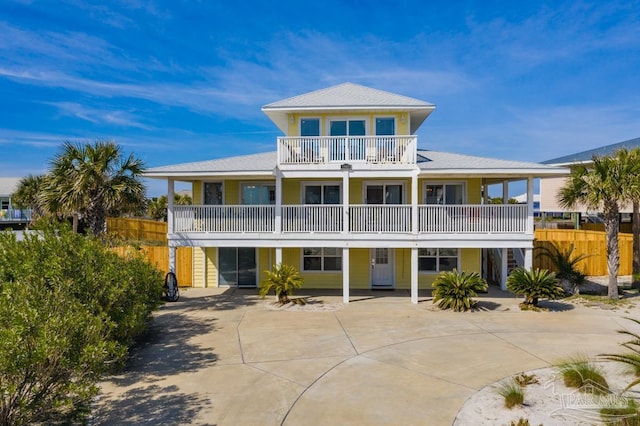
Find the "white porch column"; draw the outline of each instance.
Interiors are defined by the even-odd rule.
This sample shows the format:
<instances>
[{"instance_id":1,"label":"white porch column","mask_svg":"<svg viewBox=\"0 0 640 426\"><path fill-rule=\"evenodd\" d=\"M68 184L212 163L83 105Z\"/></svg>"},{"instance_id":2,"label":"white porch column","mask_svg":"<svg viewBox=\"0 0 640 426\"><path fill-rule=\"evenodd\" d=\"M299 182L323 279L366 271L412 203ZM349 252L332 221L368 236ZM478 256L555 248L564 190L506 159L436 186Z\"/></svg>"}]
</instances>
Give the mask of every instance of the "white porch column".
<instances>
[{"instance_id":1,"label":"white porch column","mask_svg":"<svg viewBox=\"0 0 640 426\"><path fill-rule=\"evenodd\" d=\"M506 284L506 282L508 274L508 248L502 248L501 251L501 287L502 291L507 289Z\"/></svg>"},{"instance_id":2,"label":"white porch column","mask_svg":"<svg viewBox=\"0 0 640 426\"><path fill-rule=\"evenodd\" d=\"M509 195L508 194L508 181L503 181L502 196L503 200L503 204L508 204Z\"/></svg>"},{"instance_id":3,"label":"white porch column","mask_svg":"<svg viewBox=\"0 0 640 426\"><path fill-rule=\"evenodd\" d=\"M282 248L280 247L276 247L275 250L275 264L278 265L282 263Z\"/></svg>"},{"instance_id":4,"label":"white porch column","mask_svg":"<svg viewBox=\"0 0 640 426\"><path fill-rule=\"evenodd\" d=\"M528 177L527 182L527 210L528 214L527 219L526 234L534 234L534 209L533 205L534 201L534 190L533 185L534 187L533 177Z\"/></svg>"},{"instance_id":5,"label":"white porch column","mask_svg":"<svg viewBox=\"0 0 640 426\"><path fill-rule=\"evenodd\" d=\"M342 233L345 234L349 233L349 174L349 170L345 169L343 172L342 197L343 222L343 226Z\"/></svg>"},{"instance_id":6,"label":"white porch column","mask_svg":"<svg viewBox=\"0 0 640 426\"><path fill-rule=\"evenodd\" d=\"M282 231L282 176L280 171L277 167L275 171L276 176L275 199L275 214L274 221L275 219L274 228L274 232L279 235ZM280 263L277 261L278 253L278 249L276 249L276 263Z\"/></svg>"},{"instance_id":7,"label":"white porch column","mask_svg":"<svg viewBox=\"0 0 640 426\"><path fill-rule=\"evenodd\" d=\"M411 267L410 271L411 275L411 303L416 304L418 303L418 280L419 276L418 269L418 248L412 246L411 251Z\"/></svg>"},{"instance_id":8,"label":"white porch column","mask_svg":"<svg viewBox=\"0 0 640 426\"><path fill-rule=\"evenodd\" d=\"M349 248L342 248L343 284L343 303L348 304L349 302L349 277L350 271L349 252Z\"/></svg>"},{"instance_id":9,"label":"white porch column","mask_svg":"<svg viewBox=\"0 0 640 426\"><path fill-rule=\"evenodd\" d=\"M418 173L416 170L413 174L411 178L411 229L413 234L418 234L419 230L418 226Z\"/></svg>"},{"instance_id":10,"label":"white porch column","mask_svg":"<svg viewBox=\"0 0 640 426\"><path fill-rule=\"evenodd\" d=\"M532 267L533 257L532 258L533 249L531 248L526 248L524 252L524 268L531 271Z\"/></svg>"},{"instance_id":11,"label":"white porch column","mask_svg":"<svg viewBox=\"0 0 640 426\"><path fill-rule=\"evenodd\" d=\"M175 187L173 179L169 178L168 181L168 200L167 223L168 235L173 234L174 228L174 199ZM169 260L168 258L169 266L169 271L176 273L176 247L169 246Z\"/></svg>"}]
</instances>

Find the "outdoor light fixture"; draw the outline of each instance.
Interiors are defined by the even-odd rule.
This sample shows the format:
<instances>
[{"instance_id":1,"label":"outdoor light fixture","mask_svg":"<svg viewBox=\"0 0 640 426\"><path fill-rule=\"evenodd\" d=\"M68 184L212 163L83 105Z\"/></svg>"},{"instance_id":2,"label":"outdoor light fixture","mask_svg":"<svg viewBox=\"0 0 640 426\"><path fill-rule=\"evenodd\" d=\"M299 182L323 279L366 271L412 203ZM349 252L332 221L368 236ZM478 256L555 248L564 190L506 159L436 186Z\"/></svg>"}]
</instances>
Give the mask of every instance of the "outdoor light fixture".
<instances>
[{"instance_id":1,"label":"outdoor light fixture","mask_svg":"<svg viewBox=\"0 0 640 426\"><path fill-rule=\"evenodd\" d=\"M293 114L290 114L289 117L289 122L290 124L294 124L294 118Z\"/></svg>"},{"instance_id":2,"label":"outdoor light fixture","mask_svg":"<svg viewBox=\"0 0 640 426\"><path fill-rule=\"evenodd\" d=\"M401 114L400 120L401 118L401 123L405 123L406 121L406 116L405 114Z\"/></svg>"}]
</instances>

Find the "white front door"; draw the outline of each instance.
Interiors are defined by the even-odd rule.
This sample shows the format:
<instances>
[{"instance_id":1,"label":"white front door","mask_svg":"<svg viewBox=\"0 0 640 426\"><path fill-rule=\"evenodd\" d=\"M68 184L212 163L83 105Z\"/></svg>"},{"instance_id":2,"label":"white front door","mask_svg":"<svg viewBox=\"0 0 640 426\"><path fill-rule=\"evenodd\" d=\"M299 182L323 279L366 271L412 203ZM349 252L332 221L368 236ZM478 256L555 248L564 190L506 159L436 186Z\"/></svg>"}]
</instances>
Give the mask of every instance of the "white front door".
<instances>
[{"instance_id":1,"label":"white front door","mask_svg":"<svg viewBox=\"0 0 640 426\"><path fill-rule=\"evenodd\" d=\"M370 249L371 286L372 288L389 287L394 287L394 260L393 262L394 249L382 248Z\"/></svg>"}]
</instances>

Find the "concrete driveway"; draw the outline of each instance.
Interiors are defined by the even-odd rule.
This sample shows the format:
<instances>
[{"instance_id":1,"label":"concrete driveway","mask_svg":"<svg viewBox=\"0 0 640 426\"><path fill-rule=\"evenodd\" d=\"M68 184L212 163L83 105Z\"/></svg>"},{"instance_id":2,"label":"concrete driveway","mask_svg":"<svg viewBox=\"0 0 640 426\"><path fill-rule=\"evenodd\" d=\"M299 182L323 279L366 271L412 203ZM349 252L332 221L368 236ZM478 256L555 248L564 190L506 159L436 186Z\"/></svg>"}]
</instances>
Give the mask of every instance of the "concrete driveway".
<instances>
[{"instance_id":1,"label":"concrete driveway","mask_svg":"<svg viewBox=\"0 0 640 426\"><path fill-rule=\"evenodd\" d=\"M451 425L458 411L468 397L486 385L518 372L549 366L563 357L582 353L594 355L604 352L620 352L619 343L625 340L616 331L631 325L623 316L639 316L636 307L611 310L552 302L553 312L518 312L516 298L496 290L481 298L482 312L458 313L435 311L425 292L418 305L412 305L405 291L353 294L350 304L342 307L340 294L317 293L312 299L339 309L331 311L272 310L253 291L212 289L183 289L180 302L165 305L159 312L145 341L136 349L126 370L101 384L102 393L95 405L93 424L286 425L340 424L369 425Z\"/></svg>"}]
</instances>

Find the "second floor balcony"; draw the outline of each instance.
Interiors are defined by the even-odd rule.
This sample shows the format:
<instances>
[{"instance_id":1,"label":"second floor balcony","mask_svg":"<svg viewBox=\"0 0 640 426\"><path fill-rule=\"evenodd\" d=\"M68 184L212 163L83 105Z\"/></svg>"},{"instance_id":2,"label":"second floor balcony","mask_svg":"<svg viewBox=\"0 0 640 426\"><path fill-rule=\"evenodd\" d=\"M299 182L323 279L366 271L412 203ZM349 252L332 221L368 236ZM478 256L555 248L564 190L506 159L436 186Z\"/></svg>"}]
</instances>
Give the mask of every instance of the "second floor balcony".
<instances>
[{"instance_id":1,"label":"second floor balcony","mask_svg":"<svg viewBox=\"0 0 640 426\"><path fill-rule=\"evenodd\" d=\"M174 206L173 233L209 233L213 234L254 233L310 234L314 233L337 234L343 233L360 234L522 234L534 233L528 226L529 217L526 205L418 205L415 223L412 205L349 205L345 211L342 205L283 205L280 216L276 216L276 208L272 205L260 206Z\"/></svg>"},{"instance_id":2,"label":"second floor balcony","mask_svg":"<svg viewBox=\"0 0 640 426\"><path fill-rule=\"evenodd\" d=\"M315 164L362 164L396 166L408 166L415 165L417 160L417 136L330 136L308 137L279 137L277 147L278 166L293 166Z\"/></svg>"}]
</instances>

